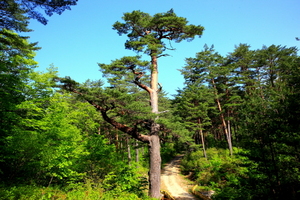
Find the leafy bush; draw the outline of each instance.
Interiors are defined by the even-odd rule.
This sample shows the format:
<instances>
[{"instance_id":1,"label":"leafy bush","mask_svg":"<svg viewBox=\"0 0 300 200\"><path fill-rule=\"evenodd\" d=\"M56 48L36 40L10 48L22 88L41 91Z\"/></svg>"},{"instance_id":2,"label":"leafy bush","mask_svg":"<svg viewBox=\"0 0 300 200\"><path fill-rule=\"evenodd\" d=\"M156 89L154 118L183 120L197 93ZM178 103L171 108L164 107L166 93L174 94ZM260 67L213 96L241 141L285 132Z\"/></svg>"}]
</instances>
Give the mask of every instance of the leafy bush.
<instances>
[{"instance_id":1,"label":"leafy bush","mask_svg":"<svg viewBox=\"0 0 300 200\"><path fill-rule=\"evenodd\" d=\"M139 196L143 196L148 183L147 184L147 179L140 174L138 173L136 168L132 167L125 166L125 167L117 169L117 171L113 171L106 175L106 176L103 182L103 187L112 194L117 195L116 198L121 192L126 192L138 195Z\"/></svg>"},{"instance_id":2,"label":"leafy bush","mask_svg":"<svg viewBox=\"0 0 300 200\"><path fill-rule=\"evenodd\" d=\"M86 180L85 183L72 184L66 187L61 188L57 187L49 187L27 186L22 185L18 186L8 187L0 186L0 199L7 200L84 200L145 200L150 199L144 194L136 194L131 191L119 190L113 190L107 191L98 184L90 181L91 180Z\"/></svg>"},{"instance_id":3,"label":"leafy bush","mask_svg":"<svg viewBox=\"0 0 300 200\"><path fill-rule=\"evenodd\" d=\"M211 148L207 150L207 159L203 157L202 151L192 152L186 156L182 161L182 171L185 173L192 172L193 178L200 187L200 190L212 190L216 192L215 199L235 199L239 198L241 194L239 191L241 191L243 179L247 179L249 175L249 168L248 168L251 164L249 160L245 157L240 154L245 153L242 149L234 148L234 155L230 156L229 150Z\"/></svg>"}]
</instances>

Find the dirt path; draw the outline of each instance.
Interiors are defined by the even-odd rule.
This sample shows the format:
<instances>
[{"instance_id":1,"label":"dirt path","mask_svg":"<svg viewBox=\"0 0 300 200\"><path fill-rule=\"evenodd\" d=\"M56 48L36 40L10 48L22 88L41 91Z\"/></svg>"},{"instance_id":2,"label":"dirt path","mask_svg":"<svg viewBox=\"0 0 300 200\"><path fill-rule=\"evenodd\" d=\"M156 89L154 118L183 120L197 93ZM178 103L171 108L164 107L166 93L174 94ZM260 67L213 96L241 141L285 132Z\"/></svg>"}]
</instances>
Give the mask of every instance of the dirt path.
<instances>
[{"instance_id":1,"label":"dirt path","mask_svg":"<svg viewBox=\"0 0 300 200\"><path fill-rule=\"evenodd\" d=\"M197 198L192 195L193 194L188 193L188 189L191 187L186 180L185 181L181 175L180 176L179 168L180 160L183 156L181 155L176 157L169 163L163 168L161 178L162 185L162 189L167 191L177 200L197 200Z\"/></svg>"}]
</instances>

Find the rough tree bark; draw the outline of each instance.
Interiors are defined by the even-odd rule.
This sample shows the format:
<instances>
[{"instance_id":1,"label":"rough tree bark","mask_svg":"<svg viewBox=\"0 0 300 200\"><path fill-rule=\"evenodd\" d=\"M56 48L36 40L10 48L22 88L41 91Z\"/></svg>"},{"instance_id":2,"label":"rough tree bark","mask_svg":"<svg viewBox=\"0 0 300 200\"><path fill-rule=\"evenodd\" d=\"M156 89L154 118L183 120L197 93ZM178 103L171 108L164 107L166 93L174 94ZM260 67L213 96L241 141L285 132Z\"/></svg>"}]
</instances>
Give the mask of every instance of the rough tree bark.
<instances>
[{"instance_id":1,"label":"rough tree bark","mask_svg":"<svg viewBox=\"0 0 300 200\"><path fill-rule=\"evenodd\" d=\"M149 161L150 168L149 175L149 196L151 197L160 199L161 196L160 191L160 187L161 183L160 178L161 166L160 145L160 141L159 134L160 126L155 120L158 119L158 115L152 123L151 126L150 139L148 143L149 145L150 160ZM160 90L158 80L158 68L156 51L151 51L151 68L150 83L150 87L147 86L141 83L140 79L143 75L143 73L135 71L133 67L131 70L136 76L134 83L141 88L148 92L150 99L151 108L151 112L155 114L159 115L158 106L158 94Z\"/></svg>"},{"instance_id":2,"label":"rough tree bark","mask_svg":"<svg viewBox=\"0 0 300 200\"><path fill-rule=\"evenodd\" d=\"M151 132L150 137L151 137L149 146L150 160L149 181L150 186L149 187L149 195L150 197L159 198L161 197L160 190L161 181L160 177L161 171L161 163L160 146L160 142L159 133L160 125L158 124L154 121L152 125L151 126ZM157 60L157 56L154 56L152 51L151 60L151 79L150 83L151 89L149 92L152 111L152 113L158 114L158 75Z\"/></svg>"},{"instance_id":3,"label":"rough tree bark","mask_svg":"<svg viewBox=\"0 0 300 200\"><path fill-rule=\"evenodd\" d=\"M160 179L161 169L161 165L160 146L160 139L158 135L159 130L160 128L159 124L153 123L151 129L151 133L149 146L150 160L149 179L149 196L156 198L160 198L161 197L160 190L160 184L161 180Z\"/></svg>"}]
</instances>

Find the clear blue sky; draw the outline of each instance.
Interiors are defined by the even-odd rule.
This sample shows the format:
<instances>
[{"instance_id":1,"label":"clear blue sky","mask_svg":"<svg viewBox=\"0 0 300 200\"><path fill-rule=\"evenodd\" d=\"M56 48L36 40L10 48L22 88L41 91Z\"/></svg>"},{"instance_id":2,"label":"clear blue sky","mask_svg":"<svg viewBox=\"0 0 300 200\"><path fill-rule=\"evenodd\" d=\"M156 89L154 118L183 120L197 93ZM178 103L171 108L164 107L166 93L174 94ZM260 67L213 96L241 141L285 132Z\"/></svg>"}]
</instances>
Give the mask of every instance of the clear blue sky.
<instances>
[{"instance_id":1,"label":"clear blue sky","mask_svg":"<svg viewBox=\"0 0 300 200\"><path fill-rule=\"evenodd\" d=\"M185 58L194 57L196 53L202 50L204 45L214 45L216 50L224 56L233 51L235 45L242 43L247 43L254 49L260 48L264 45L281 45L289 47L296 46L300 49L300 42L295 40L295 37L300 37L300 0L294 0L171 0L153 0L149 1L137 0L128 0L124 1L118 0L79 0L78 5L60 15L55 15L48 17L49 21L46 26L32 20L29 27L35 31L28 34L31 42L38 42L42 49L37 52L36 60L39 64L38 70L43 71L51 64L58 68L60 76L69 76L79 82L83 82L88 79L103 79L97 63L104 63L108 64L115 59L130 55L135 55L135 53L124 48L125 36L119 36L112 26L116 21L121 21L123 13L138 10L152 14L166 12L172 8L177 15L186 18L192 24L205 26L205 30L203 36L190 42L172 43L172 46L177 50L168 52L171 56L159 58L159 82L163 85L163 89L171 95L176 93L176 89L183 87L183 78L177 69L181 69L185 64Z\"/></svg>"}]
</instances>

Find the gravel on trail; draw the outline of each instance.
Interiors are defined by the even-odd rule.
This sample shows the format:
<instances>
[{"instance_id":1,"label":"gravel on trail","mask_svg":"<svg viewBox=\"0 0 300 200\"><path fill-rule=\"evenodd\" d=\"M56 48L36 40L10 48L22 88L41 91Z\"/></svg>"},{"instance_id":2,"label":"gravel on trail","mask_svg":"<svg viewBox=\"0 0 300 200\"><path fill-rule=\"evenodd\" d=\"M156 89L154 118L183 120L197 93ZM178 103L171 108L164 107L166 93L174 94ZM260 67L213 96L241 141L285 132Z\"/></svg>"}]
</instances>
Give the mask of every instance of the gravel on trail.
<instances>
[{"instance_id":1,"label":"gravel on trail","mask_svg":"<svg viewBox=\"0 0 300 200\"><path fill-rule=\"evenodd\" d=\"M180 161L183 156L184 155L181 155L177 156L169 163L163 168L161 176L162 188L163 189L167 191L177 200L197 200L198 198L188 192L188 190L190 186L186 180L185 181L181 174L180 176L180 168L179 170L180 165Z\"/></svg>"}]
</instances>

